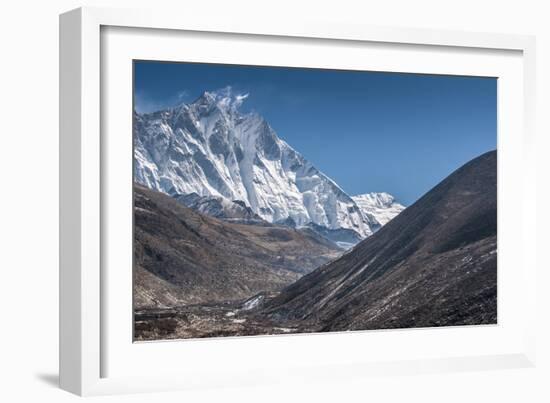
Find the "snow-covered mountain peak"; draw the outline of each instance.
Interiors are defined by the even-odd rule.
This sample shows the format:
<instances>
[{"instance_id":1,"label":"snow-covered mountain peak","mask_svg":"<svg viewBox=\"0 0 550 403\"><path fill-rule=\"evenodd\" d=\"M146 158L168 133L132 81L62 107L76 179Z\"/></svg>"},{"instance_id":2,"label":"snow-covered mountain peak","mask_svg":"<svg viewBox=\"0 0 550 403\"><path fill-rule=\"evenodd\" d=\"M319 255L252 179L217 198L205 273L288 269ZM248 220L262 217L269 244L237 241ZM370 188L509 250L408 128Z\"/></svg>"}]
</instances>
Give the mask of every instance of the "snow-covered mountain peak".
<instances>
[{"instance_id":1,"label":"snow-covered mountain peak","mask_svg":"<svg viewBox=\"0 0 550 403\"><path fill-rule=\"evenodd\" d=\"M406 208L404 206L397 202L391 194L384 192L372 192L370 193L358 195L352 197L362 211L375 217L378 222L382 225L384 225Z\"/></svg>"},{"instance_id":2,"label":"snow-covered mountain peak","mask_svg":"<svg viewBox=\"0 0 550 403\"><path fill-rule=\"evenodd\" d=\"M357 200L362 200L369 203L374 206L381 208L386 207L390 207L395 201L395 197L385 192L373 192L364 194L358 195L353 198Z\"/></svg>"},{"instance_id":3,"label":"snow-covered mountain peak","mask_svg":"<svg viewBox=\"0 0 550 403\"><path fill-rule=\"evenodd\" d=\"M237 113L241 105L248 97L249 93L237 93L229 86L213 91L206 91L202 93L203 94L188 106L194 108L199 112L208 113L215 109L217 109L223 112L232 114Z\"/></svg>"},{"instance_id":4,"label":"snow-covered mountain peak","mask_svg":"<svg viewBox=\"0 0 550 403\"><path fill-rule=\"evenodd\" d=\"M195 193L199 196L215 196L232 201L241 201L262 219L271 222L280 222L289 219L299 227L313 225L333 230L344 229L354 231L360 239L370 235L382 225L369 210L365 210L333 181L278 136L265 119L257 113L243 113L240 107L249 94L235 93L229 86L220 90L205 92L192 103L149 114L134 114L135 180L148 187L174 196ZM391 196L378 196L376 207L380 210Z\"/></svg>"}]
</instances>

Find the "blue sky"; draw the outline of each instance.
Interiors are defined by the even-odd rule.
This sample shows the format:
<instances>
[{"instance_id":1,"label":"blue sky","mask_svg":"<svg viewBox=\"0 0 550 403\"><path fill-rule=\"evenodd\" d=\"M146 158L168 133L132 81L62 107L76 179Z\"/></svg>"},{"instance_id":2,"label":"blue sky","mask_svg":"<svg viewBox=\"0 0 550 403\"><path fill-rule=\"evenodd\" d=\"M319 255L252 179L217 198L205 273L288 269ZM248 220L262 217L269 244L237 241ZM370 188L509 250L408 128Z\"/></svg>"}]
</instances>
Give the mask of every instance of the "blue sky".
<instances>
[{"instance_id":1,"label":"blue sky","mask_svg":"<svg viewBox=\"0 0 550 403\"><path fill-rule=\"evenodd\" d=\"M178 63L146 62L135 62L134 72L135 88L135 107L138 112L150 112L194 100L205 91L231 86L236 93L250 93L242 107L244 111L255 111L263 115L279 136L292 146L351 195L375 191L387 191L407 206L411 204L462 164L487 151L496 149L497 132L496 119L497 80L493 78L306 69Z\"/></svg>"}]
</instances>

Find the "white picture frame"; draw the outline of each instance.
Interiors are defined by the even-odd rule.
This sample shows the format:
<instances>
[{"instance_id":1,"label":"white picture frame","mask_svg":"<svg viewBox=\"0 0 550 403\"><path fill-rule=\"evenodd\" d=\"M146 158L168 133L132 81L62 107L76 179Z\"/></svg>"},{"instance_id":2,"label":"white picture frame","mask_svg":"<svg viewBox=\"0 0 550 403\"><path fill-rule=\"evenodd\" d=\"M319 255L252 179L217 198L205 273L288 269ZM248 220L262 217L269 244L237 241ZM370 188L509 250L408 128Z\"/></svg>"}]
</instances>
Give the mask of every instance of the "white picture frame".
<instances>
[{"instance_id":1,"label":"white picture frame","mask_svg":"<svg viewBox=\"0 0 550 403\"><path fill-rule=\"evenodd\" d=\"M536 146L533 125L535 80L534 38L529 36L375 27L311 21L260 21L237 17L218 19L147 10L122 10L98 8L80 8L60 16L60 384L63 389L81 395L108 394L278 382L302 382L308 379L338 379L376 374L400 374L533 366L535 358L534 333L535 319L524 314L520 321L518 312L504 302L505 321L501 322L501 295L515 281L502 273L501 266L515 264L521 266L521 279L515 282L524 312L535 312L536 269L533 236L536 225L535 210L527 208L528 199L520 200L519 223L504 228L511 210L501 202L501 191L521 185L520 199L535 192L535 161L532 157ZM266 337L235 338L140 344L137 348L127 336L129 312L124 316L127 305L115 303L109 296L120 285L122 294L127 296L132 284L124 284L125 276L111 277L105 227L127 235L128 222L116 222L120 217L107 213L117 197L124 199L129 188L112 187L127 170L114 167L110 158L127 149L128 137L112 135L114 127L126 132L128 120L114 121L105 109L126 111L132 93L119 68L137 54L130 42L140 32L145 56L157 40L156 58L174 57L166 50L185 33L193 33L194 38L215 34L213 41L229 41L233 38L248 38L258 45L267 42L292 54L290 42L297 42L303 50L314 42L336 52L347 47L362 53L362 46L380 47L393 46L394 53L382 57L397 71L404 52L426 53L425 59L433 62L429 72L424 65L403 67L401 71L459 74L451 60L465 60L464 71L500 77L503 83L500 89L509 98L499 100L499 275L499 325L478 330L470 327L455 329L384 331ZM386 355L383 343L421 340L436 347L411 356L397 348L392 356ZM368 359L358 352L354 357L351 348L367 341L380 343L379 354ZM501 262L501 247L511 235L522 238L516 251L503 251L507 261ZM146 368L160 361L167 370L157 372L134 370L137 355ZM315 353L322 347L333 353L336 345L343 345L341 352L321 357ZM464 340L463 349L444 347L445 341ZM310 60L303 59L302 64L319 65L320 61L312 50ZM224 61L229 56L220 54L204 61ZM167 358L178 354L187 357L185 363ZM475 339L486 340L487 344L472 346ZM230 360L244 362L239 365L221 365ZM433 52L443 52L449 56L438 59ZM487 67L482 67L477 59L485 57ZM196 51L194 58L200 60L207 57ZM121 64L109 49L117 49ZM210 350L219 358L204 357ZM281 351L292 351L291 356L285 358ZM105 63L104 57L111 57L114 64ZM107 43L104 33L114 34ZM116 79L106 82L102 74ZM253 57L262 58L261 52L255 52ZM120 255L123 262L132 256ZM493 349L487 347L496 338Z\"/></svg>"}]
</instances>

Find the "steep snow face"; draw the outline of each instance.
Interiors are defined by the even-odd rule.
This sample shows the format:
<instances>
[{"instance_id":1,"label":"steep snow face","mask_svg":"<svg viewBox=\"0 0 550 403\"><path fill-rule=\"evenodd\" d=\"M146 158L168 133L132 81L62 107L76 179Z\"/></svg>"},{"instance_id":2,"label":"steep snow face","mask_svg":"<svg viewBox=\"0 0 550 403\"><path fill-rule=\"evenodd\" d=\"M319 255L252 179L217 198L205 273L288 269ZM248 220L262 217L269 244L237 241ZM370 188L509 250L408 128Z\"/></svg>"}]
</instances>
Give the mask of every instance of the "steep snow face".
<instances>
[{"instance_id":1,"label":"steep snow face","mask_svg":"<svg viewBox=\"0 0 550 403\"><path fill-rule=\"evenodd\" d=\"M237 200L242 201L264 220L271 222L279 222L290 218L299 227L312 223L330 229L347 228L358 233L362 239L372 234L381 225L369 211L362 211L354 200L333 181L321 172L289 145L281 139L263 118L257 114L243 114L238 108L248 95L235 95L227 88L216 92L206 92L193 103L149 114L134 114L135 181L152 189L172 195L195 193L200 196L216 196L232 201Z\"/></svg>"},{"instance_id":2,"label":"steep snow face","mask_svg":"<svg viewBox=\"0 0 550 403\"><path fill-rule=\"evenodd\" d=\"M382 225L384 225L406 208L404 206L397 202L393 196L384 192L376 193L374 192L365 194L353 196L352 198L364 213L372 216Z\"/></svg>"}]
</instances>

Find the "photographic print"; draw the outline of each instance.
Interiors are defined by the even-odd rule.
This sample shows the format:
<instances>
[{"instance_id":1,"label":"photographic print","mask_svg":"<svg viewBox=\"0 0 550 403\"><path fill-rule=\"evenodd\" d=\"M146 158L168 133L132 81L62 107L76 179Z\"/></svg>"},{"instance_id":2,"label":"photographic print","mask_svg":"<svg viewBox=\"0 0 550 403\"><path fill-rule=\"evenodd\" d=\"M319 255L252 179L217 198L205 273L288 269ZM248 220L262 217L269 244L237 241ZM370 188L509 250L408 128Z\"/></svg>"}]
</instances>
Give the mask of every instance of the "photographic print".
<instances>
[{"instance_id":1,"label":"photographic print","mask_svg":"<svg viewBox=\"0 0 550 403\"><path fill-rule=\"evenodd\" d=\"M495 78L380 72L135 60L133 67L133 222L133 271L134 341L139 341L469 325L497 324L497 82Z\"/></svg>"}]
</instances>

